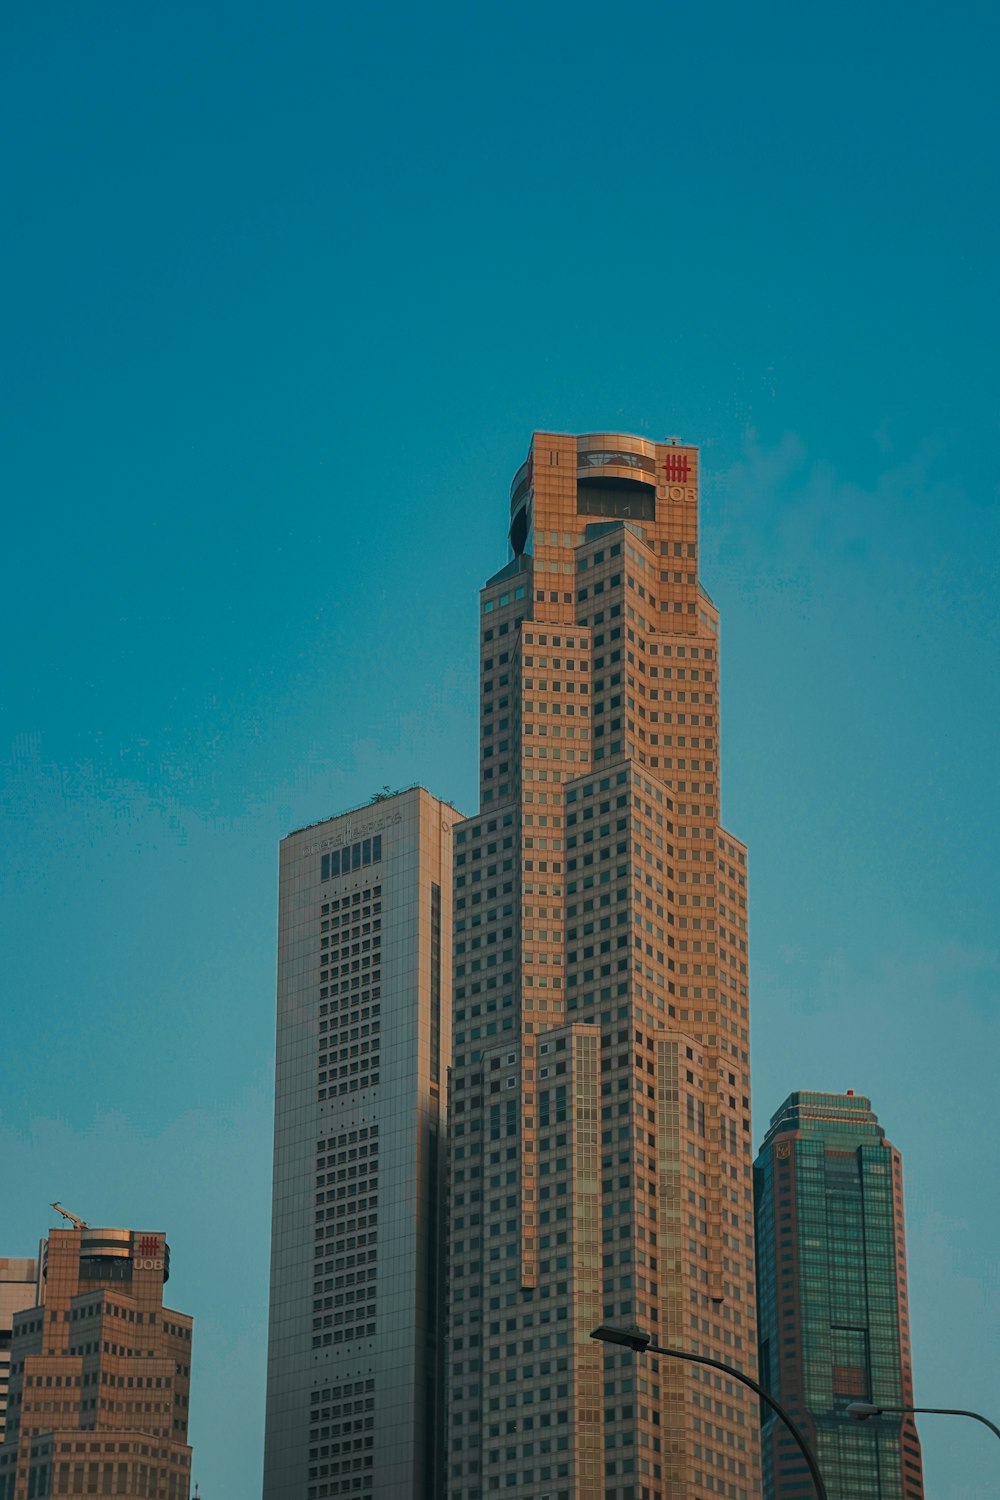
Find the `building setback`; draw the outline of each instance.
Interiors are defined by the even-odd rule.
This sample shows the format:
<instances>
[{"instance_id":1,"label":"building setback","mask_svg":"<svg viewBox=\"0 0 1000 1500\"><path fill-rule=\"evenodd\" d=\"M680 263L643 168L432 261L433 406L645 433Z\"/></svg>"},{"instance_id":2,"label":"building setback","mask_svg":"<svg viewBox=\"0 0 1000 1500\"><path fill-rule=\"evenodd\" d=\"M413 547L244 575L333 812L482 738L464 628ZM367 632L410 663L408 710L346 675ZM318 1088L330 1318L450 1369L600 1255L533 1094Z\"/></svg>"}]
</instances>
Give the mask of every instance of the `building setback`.
<instances>
[{"instance_id":1,"label":"building setback","mask_svg":"<svg viewBox=\"0 0 1000 1500\"><path fill-rule=\"evenodd\" d=\"M756 1372L748 1036L746 851L720 824L718 615L698 578L698 451L608 432L578 437L537 432L511 491L510 559L481 592L481 812L455 830L454 1066L450 1108L450 1251L447 1493L450 1500L483 1500L497 1491L531 1500L757 1500L760 1484L757 1405L742 1384L701 1367L596 1344L588 1335L600 1323L637 1324L662 1341Z\"/></svg>"},{"instance_id":2,"label":"building setback","mask_svg":"<svg viewBox=\"0 0 1000 1500\"><path fill-rule=\"evenodd\" d=\"M921 1453L914 1418L885 1416L860 1423L844 1413L850 1401L911 1407L913 1398L904 1232L901 1155L887 1140L867 1097L802 1092L790 1094L772 1119L755 1164L756 1232L762 1384L788 1409L813 1445L831 1500L924 1500ZM780 1424L768 1415L762 1434L765 1500L796 1500L811 1493L797 1453Z\"/></svg>"},{"instance_id":3,"label":"building setback","mask_svg":"<svg viewBox=\"0 0 1000 1500\"><path fill-rule=\"evenodd\" d=\"M439 1492L441 1440L445 1079L450 1056L451 828L459 814L418 787L291 834L281 844L273 1213L264 1500L317 1500L340 1495L428 1500Z\"/></svg>"},{"instance_id":4,"label":"building setback","mask_svg":"<svg viewBox=\"0 0 1000 1500\"><path fill-rule=\"evenodd\" d=\"M84 1227L51 1231L41 1250L40 1301L13 1314L8 1411L4 1441L0 1448L0 1500L67 1495L111 1494L133 1500L154 1495L159 1500L188 1500L191 1482L191 1448L187 1445L192 1319L163 1305L163 1286L169 1274L169 1249L163 1232Z\"/></svg>"}]
</instances>

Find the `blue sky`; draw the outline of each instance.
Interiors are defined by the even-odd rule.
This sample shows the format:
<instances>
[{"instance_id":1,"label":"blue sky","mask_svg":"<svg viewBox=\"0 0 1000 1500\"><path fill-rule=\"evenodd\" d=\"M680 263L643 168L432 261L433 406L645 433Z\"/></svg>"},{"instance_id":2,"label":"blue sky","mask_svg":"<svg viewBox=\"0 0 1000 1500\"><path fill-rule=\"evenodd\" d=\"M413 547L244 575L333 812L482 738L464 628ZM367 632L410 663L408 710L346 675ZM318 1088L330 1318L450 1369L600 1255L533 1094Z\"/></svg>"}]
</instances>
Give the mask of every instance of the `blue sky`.
<instances>
[{"instance_id":1,"label":"blue sky","mask_svg":"<svg viewBox=\"0 0 1000 1500\"><path fill-rule=\"evenodd\" d=\"M476 589L505 559L506 490L534 428L676 434L703 447L702 577L723 612L724 816L751 847L755 1135L793 1087L866 1091L906 1161L917 1400L998 1411L997 878L997 405L996 14L992 7L653 5L264 5L25 7L5 23L2 426L4 941L7 987L0 1066L3 1254L30 1254L57 1198L91 1221L167 1228L173 1247L172 1299L197 1317L192 1422L196 1477L209 1500L243 1500L259 1491L266 1331L277 841L287 830L416 780L471 811L475 801ZM934 1500L982 1500L996 1491L990 1435L959 1420L925 1418L921 1430Z\"/></svg>"}]
</instances>

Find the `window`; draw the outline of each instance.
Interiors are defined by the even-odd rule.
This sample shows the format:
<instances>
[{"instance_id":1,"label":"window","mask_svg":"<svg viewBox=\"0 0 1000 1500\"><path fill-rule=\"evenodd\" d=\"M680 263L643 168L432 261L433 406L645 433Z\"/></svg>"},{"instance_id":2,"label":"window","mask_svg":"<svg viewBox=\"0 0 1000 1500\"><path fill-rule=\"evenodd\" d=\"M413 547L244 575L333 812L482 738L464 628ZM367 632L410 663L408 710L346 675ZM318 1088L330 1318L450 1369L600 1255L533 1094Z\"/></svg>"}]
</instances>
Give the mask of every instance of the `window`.
<instances>
[{"instance_id":1,"label":"window","mask_svg":"<svg viewBox=\"0 0 1000 1500\"><path fill-rule=\"evenodd\" d=\"M380 834L321 856L321 881L348 875L351 871L382 861L382 837Z\"/></svg>"}]
</instances>

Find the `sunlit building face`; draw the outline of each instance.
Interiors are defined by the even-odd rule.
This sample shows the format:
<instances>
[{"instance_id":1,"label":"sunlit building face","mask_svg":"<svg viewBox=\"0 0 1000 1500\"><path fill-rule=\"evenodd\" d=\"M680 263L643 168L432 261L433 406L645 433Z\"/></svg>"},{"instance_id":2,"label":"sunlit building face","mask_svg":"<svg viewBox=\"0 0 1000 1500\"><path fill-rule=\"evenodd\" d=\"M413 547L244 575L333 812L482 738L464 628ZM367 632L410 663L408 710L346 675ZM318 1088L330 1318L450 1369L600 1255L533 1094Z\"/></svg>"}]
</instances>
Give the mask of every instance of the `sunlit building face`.
<instances>
[{"instance_id":1,"label":"sunlit building face","mask_svg":"<svg viewBox=\"0 0 1000 1500\"><path fill-rule=\"evenodd\" d=\"M694 1366L595 1344L588 1335L600 1323L637 1324L654 1335L756 1373L748 1038L746 850L720 823L719 616L698 578L699 454L693 447L612 433L577 436L537 433L511 487L510 560L485 584L480 601L481 687L480 814L455 828L453 1073L449 1120L450 1147L447 1492L450 1500L483 1500L496 1491L536 1500L691 1500L711 1494L755 1500L760 1483L756 1404L741 1384Z\"/></svg>"}]
</instances>

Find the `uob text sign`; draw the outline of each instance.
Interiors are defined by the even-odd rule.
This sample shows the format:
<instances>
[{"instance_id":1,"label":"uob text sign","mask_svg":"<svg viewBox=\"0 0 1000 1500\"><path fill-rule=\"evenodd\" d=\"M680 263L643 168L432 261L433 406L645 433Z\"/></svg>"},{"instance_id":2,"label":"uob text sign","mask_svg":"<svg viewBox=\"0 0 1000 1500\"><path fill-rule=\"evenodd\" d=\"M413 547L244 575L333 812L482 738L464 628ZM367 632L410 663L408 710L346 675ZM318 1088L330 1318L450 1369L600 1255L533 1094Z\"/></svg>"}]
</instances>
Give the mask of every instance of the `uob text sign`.
<instances>
[{"instance_id":1,"label":"uob text sign","mask_svg":"<svg viewBox=\"0 0 1000 1500\"><path fill-rule=\"evenodd\" d=\"M136 1270L164 1270L163 1245L161 1236L145 1234L136 1237L133 1249L133 1265Z\"/></svg>"}]
</instances>

